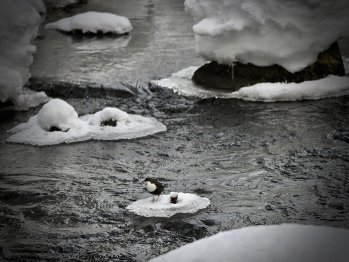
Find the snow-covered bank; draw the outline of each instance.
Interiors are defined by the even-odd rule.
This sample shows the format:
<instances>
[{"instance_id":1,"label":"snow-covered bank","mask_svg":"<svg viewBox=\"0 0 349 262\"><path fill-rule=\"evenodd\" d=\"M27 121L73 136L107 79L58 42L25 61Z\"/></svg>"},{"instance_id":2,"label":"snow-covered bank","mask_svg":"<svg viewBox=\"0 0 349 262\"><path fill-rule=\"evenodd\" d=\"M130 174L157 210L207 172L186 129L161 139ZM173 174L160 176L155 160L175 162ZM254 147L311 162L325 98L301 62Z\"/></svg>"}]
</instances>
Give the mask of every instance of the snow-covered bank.
<instances>
[{"instance_id":1,"label":"snow-covered bank","mask_svg":"<svg viewBox=\"0 0 349 262\"><path fill-rule=\"evenodd\" d=\"M41 146L76 142L90 140L113 140L130 139L142 137L154 134L160 132L166 131L166 126L159 122L153 118L136 115L128 114L116 108L106 108L94 114L83 116L79 118L74 108L64 101L59 99L53 99L42 107L38 114L30 118L28 122L20 124L9 131L12 135L6 142L29 144ZM106 124L108 120L110 124Z\"/></svg>"},{"instance_id":2,"label":"snow-covered bank","mask_svg":"<svg viewBox=\"0 0 349 262\"><path fill-rule=\"evenodd\" d=\"M268 262L272 261L285 262L325 262L329 261L338 262L344 262L348 260L349 254L349 230L319 226L288 224L283 225L261 226L250 227L219 233L211 237L199 240L151 260L153 262L201 261L202 262L221 261L248 262Z\"/></svg>"},{"instance_id":3,"label":"snow-covered bank","mask_svg":"<svg viewBox=\"0 0 349 262\"><path fill-rule=\"evenodd\" d=\"M198 67L189 67L171 75L171 77L156 81L152 81L153 84L172 89L182 95L203 98L217 97L218 98L232 98L241 99L249 101L278 102L276 101L289 101L310 100L349 95L349 77L329 76L323 79L312 81L307 81L300 83L263 83L241 88L241 89L235 92L229 92L217 90L212 90L204 89L192 82L191 78L193 74Z\"/></svg>"},{"instance_id":4,"label":"snow-covered bank","mask_svg":"<svg viewBox=\"0 0 349 262\"><path fill-rule=\"evenodd\" d=\"M207 0L185 0L185 9L195 18L196 24L194 28L197 53L209 60L231 64L237 61L244 63L249 62L259 66L265 66L275 64L279 64L289 71L294 72L301 70L315 61L319 52L325 50L342 36L349 34L349 18L347 14L349 9L349 2L345 0L337 0L329 2L318 0L288 0L284 1L272 0L268 1L248 0L219 0L215 1Z\"/></svg>"},{"instance_id":5,"label":"snow-covered bank","mask_svg":"<svg viewBox=\"0 0 349 262\"><path fill-rule=\"evenodd\" d=\"M64 18L52 23L46 24L45 29L54 29L66 32L82 31L80 32L84 33L92 33L94 34L100 32L107 33L120 34L124 34L129 32L132 30L132 26L128 18L109 13L95 12L85 12L87 13L78 14L71 17Z\"/></svg>"},{"instance_id":6,"label":"snow-covered bank","mask_svg":"<svg viewBox=\"0 0 349 262\"><path fill-rule=\"evenodd\" d=\"M30 107L39 105L39 104L48 100L48 97L43 93L30 92L22 88L30 77L29 67L33 61L33 54L37 48L31 43L37 34L41 19L40 12L44 12L45 8L41 0L22 1L18 0L0 0L0 65L0 101L4 102L8 100L12 101L17 109L24 110Z\"/></svg>"}]
</instances>

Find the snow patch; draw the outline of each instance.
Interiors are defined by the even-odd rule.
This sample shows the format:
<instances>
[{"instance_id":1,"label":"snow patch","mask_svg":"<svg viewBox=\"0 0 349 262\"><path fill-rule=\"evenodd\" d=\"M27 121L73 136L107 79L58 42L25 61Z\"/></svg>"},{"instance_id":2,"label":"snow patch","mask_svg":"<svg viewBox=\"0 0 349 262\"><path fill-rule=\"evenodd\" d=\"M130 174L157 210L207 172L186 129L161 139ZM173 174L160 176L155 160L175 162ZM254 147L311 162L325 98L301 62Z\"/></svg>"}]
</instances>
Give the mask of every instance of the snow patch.
<instances>
[{"instance_id":1,"label":"snow patch","mask_svg":"<svg viewBox=\"0 0 349 262\"><path fill-rule=\"evenodd\" d=\"M101 32L105 33L124 34L129 32L132 30L132 26L128 18L109 13L99 12L91 12L93 11L75 15L71 17L61 19L55 22L46 24L45 27L47 29L54 29L66 32L70 32L78 30L84 33L94 33Z\"/></svg>"},{"instance_id":2,"label":"snow patch","mask_svg":"<svg viewBox=\"0 0 349 262\"><path fill-rule=\"evenodd\" d=\"M202 98L209 98L213 97L220 98L232 98L241 99L249 101L275 102L280 101L289 101L310 100L349 95L349 78L345 76L343 77L335 76L331 75L323 79L311 81L307 81L300 83L262 83L247 87L244 87L239 90L234 92L230 92L219 90L214 90L204 89L200 86L195 84L191 79L193 74L198 67L189 67L171 75L171 77L160 80L152 81L153 84L172 89L181 95Z\"/></svg>"},{"instance_id":3,"label":"snow patch","mask_svg":"<svg viewBox=\"0 0 349 262\"><path fill-rule=\"evenodd\" d=\"M126 207L130 211L135 213L141 216L150 217L170 217L178 213L194 213L209 206L210 202L208 198L204 198L194 194L186 193L178 193L177 203L175 204L170 203L171 194L165 195L160 195L160 197L157 201L153 202L152 197L136 201Z\"/></svg>"},{"instance_id":4,"label":"snow patch","mask_svg":"<svg viewBox=\"0 0 349 262\"><path fill-rule=\"evenodd\" d=\"M142 137L154 134L160 132L166 131L166 126L159 122L153 118L136 115L128 114L116 108L106 108L94 114L86 115L79 118L74 108L64 101L59 99L53 99L44 105L37 115L31 117L27 123L22 123L7 132L14 134L6 141L8 142L28 144L41 146L90 140L111 140L130 139ZM108 118L117 120L116 126L101 126L102 121L108 120ZM54 131L58 128L63 131ZM57 128L52 131L52 127Z\"/></svg>"},{"instance_id":5,"label":"snow patch","mask_svg":"<svg viewBox=\"0 0 349 262\"><path fill-rule=\"evenodd\" d=\"M268 262L272 261L285 262L325 262L330 261L343 262L347 261L349 254L349 230L345 229L308 225L285 224L281 225L259 226L248 227L219 233L210 237L199 240L153 259L152 262L174 262L181 261L186 262L195 261L208 262L212 261L257 262Z\"/></svg>"},{"instance_id":6,"label":"snow patch","mask_svg":"<svg viewBox=\"0 0 349 262\"><path fill-rule=\"evenodd\" d=\"M196 52L207 60L230 64L237 61L244 63L252 63L259 66L278 64L291 72L300 71L315 61L319 53L327 48L341 37L349 34L349 18L347 14L349 9L349 1L343 0L326 1L320 0L271 0L267 1L253 0L185 0L185 8L194 18L196 22L193 28L195 35Z\"/></svg>"}]
</instances>

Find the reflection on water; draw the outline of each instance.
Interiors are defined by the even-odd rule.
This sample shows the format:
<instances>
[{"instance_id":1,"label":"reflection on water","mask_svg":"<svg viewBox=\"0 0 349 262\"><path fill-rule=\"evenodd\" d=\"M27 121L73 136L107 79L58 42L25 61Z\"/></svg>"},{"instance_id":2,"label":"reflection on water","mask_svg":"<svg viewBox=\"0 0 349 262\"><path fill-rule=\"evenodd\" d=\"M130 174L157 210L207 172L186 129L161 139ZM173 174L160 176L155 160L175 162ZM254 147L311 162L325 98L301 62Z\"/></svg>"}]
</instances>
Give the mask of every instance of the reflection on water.
<instances>
[{"instance_id":1,"label":"reflection on water","mask_svg":"<svg viewBox=\"0 0 349 262\"><path fill-rule=\"evenodd\" d=\"M70 16L80 12L91 11L109 12L128 17L133 25L133 30L128 36L119 38L106 37L102 38L92 38L87 41L78 41L78 37L66 35L56 31L42 29L43 39L36 41L38 49L32 69L32 75L37 78L43 77L64 81L90 81L110 85L120 82L139 83L145 83L154 78L158 79L169 75L173 72L194 64L201 64L202 60L196 57L194 46L194 36L192 30L192 19L184 11L183 1L174 0L158 1L129 0L131 1L93 0L86 5L68 12L63 11L48 16L45 23L54 21L63 17Z\"/></svg>"}]
</instances>

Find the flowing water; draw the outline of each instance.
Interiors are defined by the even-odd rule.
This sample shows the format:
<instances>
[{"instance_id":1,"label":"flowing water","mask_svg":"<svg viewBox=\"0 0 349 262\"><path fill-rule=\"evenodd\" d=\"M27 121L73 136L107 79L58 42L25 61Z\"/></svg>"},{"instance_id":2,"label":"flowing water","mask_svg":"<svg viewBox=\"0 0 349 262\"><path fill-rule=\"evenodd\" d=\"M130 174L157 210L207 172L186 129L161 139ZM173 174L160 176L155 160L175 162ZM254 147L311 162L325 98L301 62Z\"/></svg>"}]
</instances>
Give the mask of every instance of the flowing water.
<instances>
[{"instance_id":1,"label":"flowing water","mask_svg":"<svg viewBox=\"0 0 349 262\"><path fill-rule=\"evenodd\" d=\"M81 114L95 112L107 106L116 106L128 112L152 116L167 125L169 131L144 138L125 141L96 141L44 147L37 147L5 143L7 130L35 114L39 108L1 118L0 133L0 261L144 261L182 245L224 230L254 225L290 223L325 225L349 228L349 117L349 96L315 101L272 103L255 103L236 100L210 99L200 100L181 97L169 90L146 85L151 79L163 77L200 61L195 56L191 20L183 11L183 1L119 1L103 0L76 7L68 13L90 10L110 11L129 16L134 27L127 45L117 51L108 46L113 38L75 40L68 35L42 30L44 38L38 41L37 58L33 66L34 77L54 80L93 82L117 86L125 82L139 92L124 98L118 96L74 98L65 99ZM146 176L156 176L167 186L166 191L190 192L211 199L211 206L194 214L178 214L170 218L144 218L128 212L125 207L133 201L148 196L142 184ZM67 11L59 11L47 17L52 20L65 16Z\"/></svg>"}]
</instances>

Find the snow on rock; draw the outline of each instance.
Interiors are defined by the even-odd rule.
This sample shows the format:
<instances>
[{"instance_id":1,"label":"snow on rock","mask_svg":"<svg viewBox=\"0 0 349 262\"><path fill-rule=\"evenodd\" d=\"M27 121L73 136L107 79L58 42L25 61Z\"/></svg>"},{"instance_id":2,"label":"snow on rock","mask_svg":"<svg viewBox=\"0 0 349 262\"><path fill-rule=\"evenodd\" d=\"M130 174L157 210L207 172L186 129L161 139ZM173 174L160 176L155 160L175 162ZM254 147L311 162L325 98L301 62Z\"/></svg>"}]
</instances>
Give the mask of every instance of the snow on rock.
<instances>
[{"instance_id":1,"label":"snow on rock","mask_svg":"<svg viewBox=\"0 0 349 262\"><path fill-rule=\"evenodd\" d=\"M161 195L157 201L153 202L152 197L136 201L126 207L130 211L135 213L141 216L150 217L170 217L178 213L194 213L209 206L210 202L208 198L204 198L194 194L186 193L178 193L177 203L175 204L170 203L171 194L165 195Z\"/></svg>"},{"instance_id":2,"label":"snow on rock","mask_svg":"<svg viewBox=\"0 0 349 262\"><path fill-rule=\"evenodd\" d=\"M32 0L28 1L14 0L1 0L0 3L0 90L0 101L3 102L9 100L13 102L16 109L24 110L32 106L36 106L40 103L47 101L48 97L43 94L37 94L33 92L26 92L23 88L30 76L29 66L33 63L33 54L37 48L31 43L37 34L41 19L40 12L46 11L41 0ZM23 99L24 98L29 99L33 104Z\"/></svg>"},{"instance_id":3,"label":"snow on rock","mask_svg":"<svg viewBox=\"0 0 349 262\"><path fill-rule=\"evenodd\" d=\"M79 126L81 121L79 120L78 115L74 108L66 102L60 99L53 99L45 104L39 112L37 116L37 121L39 125L43 130L48 131L52 128L57 128L63 131L67 131L75 126Z\"/></svg>"},{"instance_id":4,"label":"snow on rock","mask_svg":"<svg viewBox=\"0 0 349 262\"><path fill-rule=\"evenodd\" d=\"M349 77L341 77L331 75L323 79L311 81L307 81L300 83L264 83L242 88L236 92L232 92L203 89L202 87L192 82L191 78L197 67L189 67L171 75L171 77L160 80L152 81L153 84L172 89L182 95L195 97L206 98L214 97L221 98L235 98L250 101L276 102L279 101L289 101L310 100L349 95Z\"/></svg>"},{"instance_id":5,"label":"snow on rock","mask_svg":"<svg viewBox=\"0 0 349 262\"><path fill-rule=\"evenodd\" d=\"M160 132L166 131L166 126L152 118L128 114L116 108L106 108L94 114L83 116L79 118L74 108L63 100L57 99L53 99L44 105L37 115L31 117L27 123L23 123L8 131L13 134L6 142L29 144L41 146L90 140L90 139L99 140L112 140L129 139L147 136ZM102 126L101 123L110 119L116 119L116 126Z\"/></svg>"},{"instance_id":6,"label":"snow on rock","mask_svg":"<svg viewBox=\"0 0 349 262\"><path fill-rule=\"evenodd\" d=\"M168 253L160 256L151 260L153 262L175 262L179 261L188 262L200 261L201 262L221 261L244 262L268 262L272 261L285 262L325 262L329 261L338 262L344 262L348 260L349 254L349 230L345 229L308 225L284 224L283 225L257 226L238 229L219 233L210 237L193 242Z\"/></svg>"},{"instance_id":7,"label":"snow on rock","mask_svg":"<svg viewBox=\"0 0 349 262\"><path fill-rule=\"evenodd\" d=\"M126 123L127 122L129 118L129 114L117 108L112 108L108 107L100 111L89 117L88 118L89 123L92 125L99 125L104 121L110 120L114 120L118 122L118 123L122 122Z\"/></svg>"},{"instance_id":8,"label":"snow on rock","mask_svg":"<svg viewBox=\"0 0 349 262\"><path fill-rule=\"evenodd\" d=\"M61 19L55 22L46 24L45 29L54 29L66 32L70 32L78 30L84 33L94 33L101 32L105 33L124 34L129 32L132 30L132 26L128 18L109 13L99 12L94 12L90 11L85 13L75 15L71 17Z\"/></svg>"},{"instance_id":9,"label":"snow on rock","mask_svg":"<svg viewBox=\"0 0 349 262\"><path fill-rule=\"evenodd\" d=\"M198 53L208 60L229 64L238 61L242 63L252 63L259 66L265 66L279 64L289 71L294 72L301 70L315 61L319 52L325 50L342 36L349 34L349 18L347 14L349 9L349 1L345 0L324 1L320 0L271 0L267 1L253 0L185 0L185 10L195 17L196 24L193 28L195 35L196 49Z\"/></svg>"}]
</instances>

